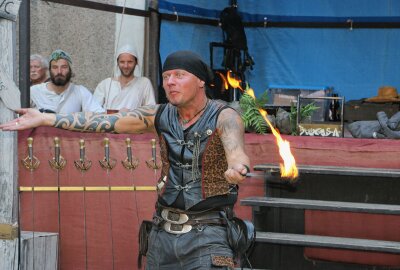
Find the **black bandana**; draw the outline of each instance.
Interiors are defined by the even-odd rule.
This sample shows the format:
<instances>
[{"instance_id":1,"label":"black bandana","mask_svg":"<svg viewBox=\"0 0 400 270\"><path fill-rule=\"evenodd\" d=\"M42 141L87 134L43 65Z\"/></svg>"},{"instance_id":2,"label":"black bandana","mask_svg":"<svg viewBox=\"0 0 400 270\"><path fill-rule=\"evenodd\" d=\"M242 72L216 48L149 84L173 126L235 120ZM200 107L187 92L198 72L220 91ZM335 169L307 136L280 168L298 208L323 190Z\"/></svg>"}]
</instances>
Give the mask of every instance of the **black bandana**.
<instances>
[{"instance_id":1,"label":"black bandana","mask_svg":"<svg viewBox=\"0 0 400 270\"><path fill-rule=\"evenodd\" d=\"M213 78L212 72L208 65L202 61L201 57L194 53L190 51L178 51L169 55L166 59L163 66L163 72L174 69L181 69L191 73L207 84L211 82Z\"/></svg>"}]
</instances>

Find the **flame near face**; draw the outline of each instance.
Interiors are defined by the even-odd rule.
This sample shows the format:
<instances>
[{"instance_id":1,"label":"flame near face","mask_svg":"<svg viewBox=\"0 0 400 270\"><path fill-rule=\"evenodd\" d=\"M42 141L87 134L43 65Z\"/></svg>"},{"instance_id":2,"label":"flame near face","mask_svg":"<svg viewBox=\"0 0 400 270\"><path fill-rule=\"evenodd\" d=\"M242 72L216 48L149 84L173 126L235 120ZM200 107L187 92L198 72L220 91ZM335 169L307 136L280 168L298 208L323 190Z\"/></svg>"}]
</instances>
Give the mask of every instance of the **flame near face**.
<instances>
[{"instance_id":1,"label":"flame near face","mask_svg":"<svg viewBox=\"0 0 400 270\"><path fill-rule=\"evenodd\" d=\"M241 80L234 78L236 77L231 77L231 71L228 71L227 74L227 79L229 83L231 86L231 87L239 89L243 92L244 91L240 85L241 81Z\"/></svg>"},{"instance_id":2,"label":"flame near face","mask_svg":"<svg viewBox=\"0 0 400 270\"><path fill-rule=\"evenodd\" d=\"M223 81L225 91L226 90L230 89L229 88L229 86L227 80L224 75L225 74L221 74L223 73L217 71L216 73L220 76Z\"/></svg>"},{"instance_id":3,"label":"flame near face","mask_svg":"<svg viewBox=\"0 0 400 270\"><path fill-rule=\"evenodd\" d=\"M274 128L272 124L267 117L267 113L264 109L259 109L260 113L269 126L272 132L276 139L277 144L279 149L279 153L283 160L283 164L280 164L281 176L283 178L290 178L293 182L298 176L298 170L295 159L291 152L290 145L289 141L283 140L281 136L278 131ZM255 99L254 91L251 89L247 89L246 93L251 96Z\"/></svg>"}]
</instances>

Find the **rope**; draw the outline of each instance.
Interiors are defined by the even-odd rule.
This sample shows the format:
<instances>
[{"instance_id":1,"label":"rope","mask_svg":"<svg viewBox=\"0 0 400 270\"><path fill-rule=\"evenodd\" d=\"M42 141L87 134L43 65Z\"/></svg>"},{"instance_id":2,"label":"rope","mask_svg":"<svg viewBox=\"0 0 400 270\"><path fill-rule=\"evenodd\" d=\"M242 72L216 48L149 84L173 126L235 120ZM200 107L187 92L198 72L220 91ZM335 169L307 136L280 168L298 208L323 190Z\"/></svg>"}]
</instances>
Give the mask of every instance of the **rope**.
<instances>
[{"instance_id":1,"label":"rope","mask_svg":"<svg viewBox=\"0 0 400 270\"><path fill-rule=\"evenodd\" d=\"M117 42L116 42L114 51L113 60L116 59L117 49L118 51L119 45L121 32L124 19L125 12L126 8L126 0L124 0L123 11L122 9L121 17L121 21L119 26L119 30L117 36ZM107 106L108 100L112 82L113 78L116 76L115 72L116 68L113 66L111 74L112 74L106 95L104 102L105 102L106 108Z\"/></svg>"},{"instance_id":2,"label":"rope","mask_svg":"<svg viewBox=\"0 0 400 270\"><path fill-rule=\"evenodd\" d=\"M57 185L58 189L57 192L58 202L57 200L58 206L58 227L59 241L57 253L58 265L58 269L61 269L61 240L62 242L61 233L61 211L60 213L61 207L61 203L60 194L61 196L60 189L60 170L57 170Z\"/></svg>"},{"instance_id":3,"label":"rope","mask_svg":"<svg viewBox=\"0 0 400 270\"><path fill-rule=\"evenodd\" d=\"M114 245L113 231L112 212L112 207L111 196L111 192L110 188L108 192L109 210L110 228L111 247L112 248L111 253L112 251L112 269L114 270L115 268L115 264ZM111 186L110 175L110 173L108 169L107 171L107 175L108 185Z\"/></svg>"},{"instance_id":4,"label":"rope","mask_svg":"<svg viewBox=\"0 0 400 270\"><path fill-rule=\"evenodd\" d=\"M20 204L20 199L21 197L20 192L17 191L17 214L18 232L18 246L15 251L19 252L18 253L18 258L17 265L18 263L17 269L20 270L21 268L21 254L22 250L21 245L22 247L21 230L21 221L20 208L21 202ZM17 186L19 186L19 178L17 181ZM12 209L12 217L14 213L14 209ZM15 253L14 255L14 262L15 260ZM34 251L34 248L33 249Z\"/></svg>"},{"instance_id":5,"label":"rope","mask_svg":"<svg viewBox=\"0 0 400 270\"><path fill-rule=\"evenodd\" d=\"M139 210L137 200L137 194L136 196L137 191L134 190L133 192L134 196L134 199L136 214L137 223L138 227L137 226L138 230L140 227ZM131 171L132 183L133 188L135 185L134 175L133 170L129 170ZM139 234L139 230L137 234L138 236Z\"/></svg>"},{"instance_id":6,"label":"rope","mask_svg":"<svg viewBox=\"0 0 400 270\"><path fill-rule=\"evenodd\" d=\"M34 189L34 184L33 173L31 170L30 174L32 189L31 199L32 209L32 265L33 265L32 269L35 270L35 231L35 196L33 191Z\"/></svg>"},{"instance_id":7,"label":"rope","mask_svg":"<svg viewBox=\"0 0 400 270\"><path fill-rule=\"evenodd\" d=\"M84 218L83 222L84 228L84 232L85 250L85 269L87 270L88 268L88 248L87 235L87 231L86 212L86 193L84 189L83 191L83 202ZM81 173L82 186L85 187L85 183L84 172Z\"/></svg>"}]
</instances>

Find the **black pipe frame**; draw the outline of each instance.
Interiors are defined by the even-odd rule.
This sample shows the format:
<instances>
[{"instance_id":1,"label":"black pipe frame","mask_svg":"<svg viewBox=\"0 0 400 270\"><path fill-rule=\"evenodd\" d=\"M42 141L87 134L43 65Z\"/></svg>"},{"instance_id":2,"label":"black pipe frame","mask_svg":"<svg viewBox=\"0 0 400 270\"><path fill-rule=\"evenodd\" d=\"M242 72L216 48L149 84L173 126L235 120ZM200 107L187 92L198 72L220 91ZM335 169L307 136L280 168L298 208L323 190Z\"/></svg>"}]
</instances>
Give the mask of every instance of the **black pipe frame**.
<instances>
[{"instance_id":1,"label":"black pipe frame","mask_svg":"<svg viewBox=\"0 0 400 270\"><path fill-rule=\"evenodd\" d=\"M357 29L368 28L372 29L389 28L400 28L400 22L354 22L350 17L346 21L340 22L271 22L267 21L253 22L243 22L244 27L261 27L300 28L340 28ZM46 2L50 2L91 9L117 13L122 13L124 7L99 3L93 1L83 0L46 0ZM216 19L211 19L186 16L175 14L160 13L162 19L170 21L182 22L205 25L215 26L219 26L220 22ZM124 14L146 17L150 17L150 12L142 10L130 8L125 8Z\"/></svg>"}]
</instances>

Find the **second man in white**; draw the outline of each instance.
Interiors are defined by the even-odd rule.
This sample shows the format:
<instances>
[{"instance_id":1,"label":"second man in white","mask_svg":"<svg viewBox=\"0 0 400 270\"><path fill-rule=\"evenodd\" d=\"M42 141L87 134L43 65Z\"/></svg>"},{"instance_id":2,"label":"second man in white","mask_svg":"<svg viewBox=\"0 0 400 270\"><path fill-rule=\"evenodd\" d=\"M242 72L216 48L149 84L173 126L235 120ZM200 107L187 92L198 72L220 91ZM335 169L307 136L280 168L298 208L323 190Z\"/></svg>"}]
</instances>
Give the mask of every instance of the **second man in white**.
<instances>
[{"instance_id":1,"label":"second man in white","mask_svg":"<svg viewBox=\"0 0 400 270\"><path fill-rule=\"evenodd\" d=\"M131 45L125 45L119 49L117 53L117 64L120 71L120 75L116 77L106 79L100 82L96 88L94 94L94 96L101 105L108 111L129 111L145 105L156 105L153 87L149 79L145 77L134 77L134 70L138 64L136 51Z\"/></svg>"}]
</instances>

